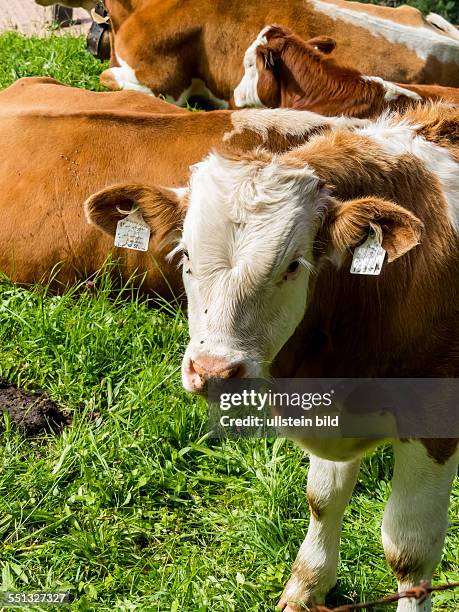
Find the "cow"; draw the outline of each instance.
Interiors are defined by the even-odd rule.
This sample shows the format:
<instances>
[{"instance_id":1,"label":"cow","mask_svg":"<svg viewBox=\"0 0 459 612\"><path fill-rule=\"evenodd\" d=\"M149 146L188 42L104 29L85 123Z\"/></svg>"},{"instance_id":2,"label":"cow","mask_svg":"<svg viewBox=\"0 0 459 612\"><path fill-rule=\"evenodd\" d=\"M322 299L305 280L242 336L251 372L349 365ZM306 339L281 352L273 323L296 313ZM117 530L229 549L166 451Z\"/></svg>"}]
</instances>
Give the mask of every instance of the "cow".
<instances>
[{"instance_id":1,"label":"cow","mask_svg":"<svg viewBox=\"0 0 459 612\"><path fill-rule=\"evenodd\" d=\"M458 107L431 103L399 114L384 116L364 127L335 129L313 135L307 143L278 154L261 147L240 151L218 148L192 168L188 192L164 195L167 201L186 207L182 236L175 250L182 253L183 280L188 300L189 342L182 361L182 386L191 393L205 393L212 381L273 376L293 378L312 377L350 378L457 377L459 370L459 186ZM456 439L392 439L395 463L391 495L385 509L382 527L383 550L402 591L430 579L441 555L446 530L450 489L459 457ZM309 528L278 606L285 612L297 612L313 600L320 602L335 583L342 516L356 482L362 455L383 440L309 438L304 434L295 440L311 454L307 491L311 511ZM373 231L386 255L379 277L349 274L354 251ZM429 597L423 603L401 598L397 612L427 612L432 608Z\"/></svg>"},{"instance_id":2,"label":"cow","mask_svg":"<svg viewBox=\"0 0 459 612\"><path fill-rule=\"evenodd\" d=\"M83 8L90 14L96 7L98 3L98 0L60 0L57 3L56 0L35 0L36 4L41 6L46 7L52 6L58 4L72 9L79 8Z\"/></svg>"},{"instance_id":3,"label":"cow","mask_svg":"<svg viewBox=\"0 0 459 612\"><path fill-rule=\"evenodd\" d=\"M246 53L244 59L244 76L234 92L235 107L287 107L311 111L332 116L341 114L350 116L374 118L386 110L402 110L413 104L424 100L447 101L459 105L459 89L432 85L399 84L386 81L379 77L362 75L358 70L341 65L328 55L336 48L336 42L329 37L317 37L306 42L288 28L276 25L271 25L262 29Z\"/></svg>"},{"instance_id":4,"label":"cow","mask_svg":"<svg viewBox=\"0 0 459 612\"><path fill-rule=\"evenodd\" d=\"M269 146L281 149L305 140L312 131L328 126L342 125L343 119L325 119L312 114L292 111L220 111L212 113L191 113L158 99L137 92L97 93L65 86L50 78L25 78L0 93L0 132L5 151L0 164L0 206L2 222L0 226L0 269L18 283L29 284L51 279L56 289L92 274L100 268L110 253L119 261L122 279L127 280L137 271L146 277L141 287L146 292L169 298L182 292L181 276L175 264L165 258L170 249L162 238L170 227L180 227L184 212L180 207L163 205L149 185L157 184L175 188L187 183L189 166L199 160L224 139L227 145L252 147L269 141ZM141 198L141 207L150 206L143 218L152 225L148 253L113 247L115 227L133 207L128 203ZM139 191L131 186L140 182L148 187ZM86 200L86 215L93 225L87 225L84 206Z\"/></svg>"},{"instance_id":5,"label":"cow","mask_svg":"<svg viewBox=\"0 0 459 612\"><path fill-rule=\"evenodd\" d=\"M206 97L218 108L226 108L234 89L242 77L240 61L254 37L268 23L281 23L294 29L304 40L325 34L336 40L338 45L337 59L344 64L352 66L366 74L374 74L391 81L407 83L437 83L442 85L459 86L459 40L456 29L441 18L425 17L416 9L408 6L392 8L338 0L267 0L235 0L231 2L215 2L211 0L146 0L140 3L133 0L106 0L114 35L114 55L111 67L102 73L101 82L110 89L134 89L149 93L169 95L169 100L182 105L192 96Z\"/></svg>"}]
</instances>

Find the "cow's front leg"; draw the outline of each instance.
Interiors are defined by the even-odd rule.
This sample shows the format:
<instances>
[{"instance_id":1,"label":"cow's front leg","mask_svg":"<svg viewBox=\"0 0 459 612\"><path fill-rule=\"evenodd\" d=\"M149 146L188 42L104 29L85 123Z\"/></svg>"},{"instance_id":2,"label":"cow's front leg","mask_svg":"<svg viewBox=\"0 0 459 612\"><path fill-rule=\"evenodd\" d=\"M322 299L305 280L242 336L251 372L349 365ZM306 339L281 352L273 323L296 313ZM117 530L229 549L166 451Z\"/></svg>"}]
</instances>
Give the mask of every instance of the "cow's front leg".
<instances>
[{"instance_id":1,"label":"cow's front leg","mask_svg":"<svg viewBox=\"0 0 459 612\"><path fill-rule=\"evenodd\" d=\"M386 557L397 578L399 591L410 589L424 580L430 583L434 570L440 560L446 530L450 491L457 464L457 454L446 458L452 451L447 441L436 440L437 450L431 453L437 456L437 461L431 457L422 442L402 442L398 441L394 443L395 462L392 491L384 512L382 531L383 544ZM431 610L430 598L422 604L418 604L415 599L403 599L399 601L397 612L427 612Z\"/></svg>"},{"instance_id":2,"label":"cow's front leg","mask_svg":"<svg viewBox=\"0 0 459 612\"><path fill-rule=\"evenodd\" d=\"M311 455L307 489L307 494L311 513L308 531L293 566L292 575L285 588L278 606L286 612L292 612L303 609L302 606L311 603L311 597L317 602L322 602L326 594L335 585L338 560L339 546L343 515L356 481L360 465L360 459L346 462L335 462L322 459Z\"/></svg>"}]
</instances>

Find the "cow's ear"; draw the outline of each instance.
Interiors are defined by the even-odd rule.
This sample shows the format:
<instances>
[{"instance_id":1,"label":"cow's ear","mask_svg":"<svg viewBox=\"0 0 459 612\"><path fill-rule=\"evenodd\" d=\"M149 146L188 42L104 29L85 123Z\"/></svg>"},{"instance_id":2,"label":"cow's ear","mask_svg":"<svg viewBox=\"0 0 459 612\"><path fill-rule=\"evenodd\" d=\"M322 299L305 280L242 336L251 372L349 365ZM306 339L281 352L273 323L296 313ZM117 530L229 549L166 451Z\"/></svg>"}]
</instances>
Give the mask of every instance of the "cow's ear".
<instances>
[{"instance_id":1,"label":"cow's ear","mask_svg":"<svg viewBox=\"0 0 459 612\"><path fill-rule=\"evenodd\" d=\"M330 54L336 47L336 42L333 38L326 36L318 36L307 41L307 44L313 47L321 52L325 54Z\"/></svg>"},{"instance_id":2,"label":"cow's ear","mask_svg":"<svg viewBox=\"0 0 459 612\"><path fill-rule=\"evenodd\" d=\"M84 203L84 209L87 221L111 236L115 236L117 223L131 212L138 211L151 229L152 233L160 243L164 240L174 239L179 233L186 210L187 200L187 189L169 189L139 184L121 184L105 188L91 195Z\"/></svg>"},{"instance_id":3,"label":"cow's ear","mask_svg":"<svg viewBox=\"0 0 459 612\"><path fill-rule=\"evenodd\" d=\"M265 69L270 70L275 66L279 53L276 49L272 49L269 44L258 45L257 51L257 55L263 63Z\"/></svg>"},{"instance_id":4,"label":"cow's ear","mask_svg":"<svg viewBox=\"0 0 459 612\"><path fill-rule=\"evenodd\" d=\"M370 197L338 203L330 212L327 224L332 248L335 253L342 254L364 242L372 228L380 238L382 246L386 251L388 263L393 261L407 252L420 243L424 225L413 213L394 203L386 200Z\"/></svg>"}]
</instances>

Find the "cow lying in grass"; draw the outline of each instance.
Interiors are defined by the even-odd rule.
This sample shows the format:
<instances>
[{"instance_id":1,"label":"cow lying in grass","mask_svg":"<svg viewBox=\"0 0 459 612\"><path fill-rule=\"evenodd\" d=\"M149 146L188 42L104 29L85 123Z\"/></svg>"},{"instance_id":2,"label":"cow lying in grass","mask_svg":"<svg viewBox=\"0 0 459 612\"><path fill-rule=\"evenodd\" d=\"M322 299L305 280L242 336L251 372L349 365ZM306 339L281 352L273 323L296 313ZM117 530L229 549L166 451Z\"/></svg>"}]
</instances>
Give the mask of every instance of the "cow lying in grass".
<instances>
[{"instance_id":1,"label":"cow lying in grass","mask_svg":"<svg viewBox=\"0 0 459 612\"><path fill-rule=\"evenodd\" d=\"M181 240L184 280L188 301L190 340L183 359L182 372L183 386L192 393L204 393L209 382L217 378L256 377L272 374L285 377L456 377L459 372L459 323L457 315L459 288L459 152L457 144L459 109L433 104L381 120L364 128L335 130L313 136L307 144L280 154L266 150L214 152L192 169L189 195L162 194L167 202L188 206ZM383 516L382 535L385 554L402 591L430 579L441 555L446 528L450 488L459 457L456 440L392 440L395 462L392 491ZM313 599L322 600L335 582L342 517L357 478L362 455L383 440L317 438L296 440L312 453L307 490L311 511L309 531L293 566L293 573L279 602L283 611L296 612ZM367 238L371 227L379 234L387 256L379 277L349 274L352 251ZM430 611L430 600L418 604L412 599L401 599L397 612Z\"/></svg>"},{"instance_id":2,"label":"cow lying in grass","mask_svg":"<svg viewBox=\"0 0 459 612\"><path fill-rule=\"evenodd\" d=\"M305 39L326 33L338 42L337 56L340 62L353 66L367 74L378 74L386 79L404 82L438 83L459 86L459 36L455 28L441 17L433 15L425 17L417 9L407 6L391 8L341 0L291 0L284 2L273 0L235 0L217 3L212 0L146 0L142 1L107 0L114 36L115 55L109 68L101 74L101 82L111 89L134 89L149 93L169 95L178 104L184 105L187 98L195 96L206 98L218 108L225 108L241 76L241 60L245 50L263 26L269 23L282 23L293 28Z\"/></svg>"},{"instance_id":3,"label":"cow lying in grass","mask_svg":"<svg viewBox=\"0 0 459 612\"><path fill-rule=\"evenodd\" d=\"M269 139L270 148L284 149L304 141L317 126L341 125L343 120L327 119L306 113L291 111L224 111L212 113L190 113L157 99L134 92L96 93L64 86L50 78L21 79L0 94L0 134L5 150L0 167L0 206L2 222L0 226L0 269L18 283L33 283L48 279L54 268L60 264L54 278L54 285L73 283L76 278L86 277L99 269L110 252L118 260L124 281L136 272L146 273L143 290L168 297L182 293L181 276L175 264L165 258L171 247L162 239L170 228L181 226L184 210L153 195L148 186L156 184L177 188L188 181L188 167L198 161L225 138L228 143L250 148ZM124 218L131 207L130 202L139 198L150 206L142 212L152 227L148 253L115 248L113 236L118 221ZM96 226L87 226L83 202L96 193L87 206L89 218ZM129 185L143 182L147 187L139 191ZM106 189L121 184L129 183L128 187Z\"/></svg>"},{"instance_id":4,"label":"cow lying in grass","mask_svg":"<svg viewBox=\"0 0 459 612\"><path fill-rule=\"evenodd\" d=\"M342 114L357 117L377 117L385 110L402 110L417 101L428 100L445 100L459 105L459 89L432 85L402 85L386 81L378 77L365 76L357 70L341 65L327 55L333 51L336 45L335 41L328 37L319 37L306 41L287 28L273 25L264 28L246 52L244 58L244 76L234 92L235 105L239 107L249 106L262 107L286 107L307 110L330 116Z\"/></svg>"}]
</instances>

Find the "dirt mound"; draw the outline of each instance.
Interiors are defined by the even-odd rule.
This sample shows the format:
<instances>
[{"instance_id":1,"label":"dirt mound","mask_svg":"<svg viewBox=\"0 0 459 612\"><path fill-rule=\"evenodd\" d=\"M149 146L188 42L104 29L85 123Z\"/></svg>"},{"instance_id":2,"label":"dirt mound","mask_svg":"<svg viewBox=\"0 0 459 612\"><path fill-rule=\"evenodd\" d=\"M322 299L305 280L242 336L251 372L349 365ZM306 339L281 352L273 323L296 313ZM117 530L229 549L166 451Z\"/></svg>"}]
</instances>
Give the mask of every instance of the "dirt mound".
<instances>
[{"instance_id":1,"label":"dirt mound","mask_svg":"<svg viewBox=\"0 0 459 612\"><path fill-rule=\"evenodd\" d=\"M69 419L57 405L42 393L36 392L32 393L14 385L0 377L0 412L8 412L13 422L24 431L28 435L33 435L43 431L53 431L60 430L69 423ZM2 428L2 424L0 420L0 431Z\"/></svg>"}]
</instances>

